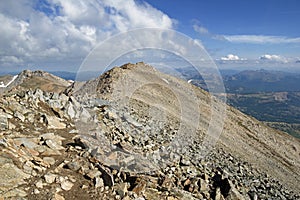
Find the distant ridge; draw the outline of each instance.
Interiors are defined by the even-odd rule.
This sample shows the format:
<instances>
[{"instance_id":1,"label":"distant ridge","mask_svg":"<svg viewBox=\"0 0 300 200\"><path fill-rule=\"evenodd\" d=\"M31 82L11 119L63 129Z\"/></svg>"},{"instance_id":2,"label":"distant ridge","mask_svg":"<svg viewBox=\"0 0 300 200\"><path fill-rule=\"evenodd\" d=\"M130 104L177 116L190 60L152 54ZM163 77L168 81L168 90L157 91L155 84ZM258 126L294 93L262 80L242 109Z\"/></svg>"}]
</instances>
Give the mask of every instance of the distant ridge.
<instances>
[{"instance_id":1,"label":"distant ridge","mask_svg":"<svg viewBox=\"0 0 300 200\"><path fill-rule=\"evenodd\" d=\"M11 90L28 89L34 89L38 88L49 92L61 92L65 90L71 83L71 82L47 72L41 71L42 70L35 71L25 70L23 71L17 75L13 76L9 82L5 84L2 85L7 87L0 87L0 92L2 93L7 92ZM6 77L11 77L9 76L3 76Z\"/></svg>"},{"instance_id":2,"label":"distant ridge","mask_svg":"<svg viewBox=\"0 0 300 200\"><path fill-rule=\"evenodd\" d=\"M263 70L248 70L242 71L236 74L224 76L224 82L227 92L232 93L238 93L243 94L247 93L270 92L291 92L300 91L300 74L297 74L279 71L271 71L261 69Z\"/></svg>"}]
</instances>

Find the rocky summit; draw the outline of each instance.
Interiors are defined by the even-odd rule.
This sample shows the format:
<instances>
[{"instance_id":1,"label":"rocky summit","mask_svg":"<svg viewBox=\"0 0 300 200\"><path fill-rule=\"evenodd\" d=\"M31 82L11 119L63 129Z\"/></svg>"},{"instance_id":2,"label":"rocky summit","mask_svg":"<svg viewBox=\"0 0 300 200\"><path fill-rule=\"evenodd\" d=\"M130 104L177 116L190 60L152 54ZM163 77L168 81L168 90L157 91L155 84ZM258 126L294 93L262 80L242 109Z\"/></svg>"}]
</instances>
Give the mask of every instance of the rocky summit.
<instances>
[{"instance_id":1,"label":"rocky summit","mask_svg":"<svg viewBox=\"0 0 300 200\"><path fill-rule=\"evenodd\" d=\"M162 73L144 63L136 63L113 68L95 79L85 82L77 82L71 83L47 73L39 71L35 72L25 71L2 84L0 103L0 199L101 199L146 200L161 199L170 200L211 199L215 200L228 199L240 200L275 199L300 199L300 140L285 133L275 130L227 105L221 95L213 95L182 80Z\"/></svg>"}]
</instances>

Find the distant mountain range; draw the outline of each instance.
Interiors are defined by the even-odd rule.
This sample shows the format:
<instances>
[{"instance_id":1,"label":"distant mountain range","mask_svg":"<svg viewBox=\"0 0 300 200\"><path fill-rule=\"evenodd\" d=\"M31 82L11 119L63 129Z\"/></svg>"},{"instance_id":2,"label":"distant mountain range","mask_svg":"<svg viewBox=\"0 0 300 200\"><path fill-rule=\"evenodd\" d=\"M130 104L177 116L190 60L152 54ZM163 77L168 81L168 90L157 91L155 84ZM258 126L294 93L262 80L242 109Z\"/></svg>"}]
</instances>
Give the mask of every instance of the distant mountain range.
<instances>
[{"instance_id":1,"label":"distant mountain range","mask_svg":"<svg viewBox=\"0 0 300 200\"><path fill-rule=\"evenodd\" d=\"M243 71L236 74L224 76L224 82L227 93L227 99L229 104L250 115L262 121L270 122L268 124L280 130L285 131L296 137L300 138L300 96L300 74L294 74L285 72L261 70L252 71L248 70L249 71Z\"/></svg>"},{"instance_id":2,"label":"distant mountain range","mask_svg":"<svg viewBox=\"0 0 300 200\"><path fill-rule=\"evenodd\" d=\"M300 74L295 74L284 72L278 71L256 70L255 71L251 70L246 70L248 71L243 71L233 75L227 75L223 76L225 86L228 93L233 93L246 94L264 92L291 92L300 91Z\"/></svg>"},{"instance_id":3,"label":"distant mountain range","mask_svg":"<svg viewBox=\"0 0 300 200\"><path fill-rule=\"evenodd\" d=\"M292 73L280 71L273 71L261 69L262 70L246 70L242 71L232 70L220 70L220 73L223 79L224 85L227 93L247 94L265 92L291 92L300 91L300 73ZM204 80L201 75L196 69L191 67L177 69L183 79L187 80L192 83L206 90L206 82L213 84L214 75L208 72L204 75L211 77L211 80Z\"/></svg>"}]
</instances>

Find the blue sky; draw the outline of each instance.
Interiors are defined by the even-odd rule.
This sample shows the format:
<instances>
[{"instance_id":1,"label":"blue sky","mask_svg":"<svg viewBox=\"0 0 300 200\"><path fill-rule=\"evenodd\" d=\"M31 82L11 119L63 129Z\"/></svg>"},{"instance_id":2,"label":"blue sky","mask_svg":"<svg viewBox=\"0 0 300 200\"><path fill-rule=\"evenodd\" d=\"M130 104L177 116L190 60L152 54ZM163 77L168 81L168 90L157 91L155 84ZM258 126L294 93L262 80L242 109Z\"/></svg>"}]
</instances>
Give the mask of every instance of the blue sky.
<instances>
[{"instance_id":1,"label":"blue sky","mask_svg":"<svg viewBox=\"0 0 300 200\"><path fill-rule=\"evenodd\" d=\"M193 0L182 1L178 0L170 1L148 0L150 4L166 13L170 17L178 20L179 24L178 28L184 32L193 35L193 31L191 28L193 24L193 20L198 20L200 24L208 28L212 32L218 34L223 34L227 35L234 34L252 34L257 35L261 34L266 35L284 35L294 37L299 36L299 30L300 24L299 20L300 10L299 11L300 2L296 0L253 0L249 1L231 0L212 0L208 1L202 0L197 1Z\"/></svg>"},{"instance_id":2,"label":"blue sky","mask_svg":"<svg viewBox=\"0 0 300 200\"><path fill-rule=\"evenodd\" d=\"M185 1L175 0L171 3L170 1L148 0L149 3L178 21L176 28L180 31L194 38L200 39L213 58L216 59L230 60L238 57L243 60L243 65L238 62L237 67L241 65L247 68L252 67L260 60L268 60L272 62L258 64L255 66L268 68L273 66L279 68L300 68L300 66L293 63L300 59L300 1L294 0L255 0L249 1L229 0L225 1L217 0L213 0L207 1L203 0L195 1L189 0ZM235 65L229 62L228 67Z\"/></svg>"},{"instance_id":3,"label":"blue sky","mask_svg":"<svg viewBox=\"0 0 300 200\"><path fill-rule=\"evenodd\" d=\"M172 29L185 34L195 40L201 42L217 65L221 68L250 69L258 69L262 68L300 71L300 1L294 0L253 0L249 1L233 0L174 0L170 1L164 0L79 0L25 0L21 1L13 0L0 3L0 30L1 34L0 43L0 71L19 71L23 69L44 69L50 71L76 71L86 56L100 43L117 34L136 29L151 27L163 29Z\"/></svg>"}]
</instances>

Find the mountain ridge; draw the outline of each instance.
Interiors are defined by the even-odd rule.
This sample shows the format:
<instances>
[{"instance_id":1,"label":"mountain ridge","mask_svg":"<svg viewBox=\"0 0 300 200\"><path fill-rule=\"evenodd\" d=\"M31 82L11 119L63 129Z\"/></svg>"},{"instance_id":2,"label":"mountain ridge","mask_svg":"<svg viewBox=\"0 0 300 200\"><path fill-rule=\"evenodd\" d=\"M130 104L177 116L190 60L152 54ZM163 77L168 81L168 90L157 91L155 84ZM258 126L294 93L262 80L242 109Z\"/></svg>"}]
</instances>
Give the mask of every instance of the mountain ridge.
<instances>
[{"instance_id":1,"label":"mountain ridge","mask_svg":"<svg viewBox=\"0 0 300 200\"><path fill-rule=\"evenodd\" d=\"M22 195L30 199L43 199L63 197L67 199L89 198L114 199L112 198L175 199L257 199L278 198L295 199L299 198L300 188L295 182L299 181L300 153L300 140L279 131L275 130L227 105L219 99L183 80L161 73L145 63L136 63L114 68L95 79L86 82L67 84L60 90L52 90L44 91L37 85L6 93L0 98L0 148L0 175L10 173L10 178L5 179L6 185L0 186L0 196L15 197ZM218 120L224 120L224 126L221 134L217 135L218 126L223 124ZM222 114L222 109L226 109L226 118ZM213 132L209 133L210 124ZM11 174L19 174L18 178Z\"/></svg>"},{"instance_id":2,"label":"mountain ridge","mask_svg":"<svg viewBox=\"0 0 300 200\"><path fill-rule=\"evenodd\" d=\"M237 116L241 116L248 120L237 121L239 120L227 121L224 123L229 123L232 125L224 128L230 130L229 133L222 133L220 142L225 146L231 151L237 154L246 155L250 162L255 162L250 158L254 156L248 153L251 151L255 152L259 152L255 148L248 144L247 140L259 143L261 147L260 151L267 152L260 160L261 164L267 159L271 159L268 156L273 155L272 151L278 152L282 147L276 143L272 142L268 138L279 137L281 141L288 140L292 141L294 140L299 142L300 141L284 133L283 134L270 128L265 126L253 118L245 115L233 108L229 108L230 113L226 115L233 118L237 118ZM124 75L128 65L136 67L142 66L139 64L136 65L132 64L127 64L120 68L125 70L117 70L121 74L115 74L116 70L110 71L105 75L110 78L114 77L117 79L123 76L129 77L129 82L134 82L137 74L143 73L144 69L135 73L132 77ZM283 165L287 164L284 162L290 163L284 158L287 151L288 152L293 153L293 149L292 151L286 149L284 150L282 149L278 155L282 155L278 158L275 158L283 161ZM237 141L244 141L245 143L239 146L235 146L236 142L236 138L241 139ZM292 178L293 176L297 179L293 174L294 172L295 174L299 173L297 166L290 175ZM207 96L203 95L205 91L201 91L201 95L200 100L202 98L208 101ZM243 136L236 134L237 130L242 132L244 132L245 136ZM266 170L271 170L272 172L273 165L269 165ZM248 145L250 149L246 150L242 149ZM188 84L184 81L178 81L182 84ZM258 127L262 127L263 131L260 131ZM112 88L109 89L109 91L114 90L112 84ZM269 149L268 145L271 145L273 148ZM238 128L235 130L230 128L233 127ZM108 83L113 83L113 81L109 80ZM104 91L100 90L102 95ZM207 118L203 121L209 121ZM283 180L284 179L285 175L282 175ZM253 127L249 126L253 123ZM151 76L150 73L146 76ZM272 134L267 133L272 131ZM266 132L263 134L259 132ZM235 125L239 122L238 126ZM104 79L98 79L101 81ZM299 163L296 165L299 167ZM166 76L161 76L164 78ZM99 85L103 84L101 82ZM248 126L247 123L250 123ZM112 74L108 73L112 72ZM253 130L249 129L253 128Z\"/></svg>"},{"instance_id":3,"label":"mountain ridge","mask_svg":"<svg viewBox=\"0 0 300 200\"><path fill-rule=\"evenodd\" d=\"M20 73L12 77L7 87L1 87L2 93L7 92L12 89L18 87L20 88L18 89L30 89L28 88L34 89L38 87L41 89L46 91L61 92L67 88L71 83L68 81L57 76L51 74L47 72L39 70L35 71L25 70ZM8 77L10 76L3 76L3 78Z\"/></svg>"}]
</instances>

